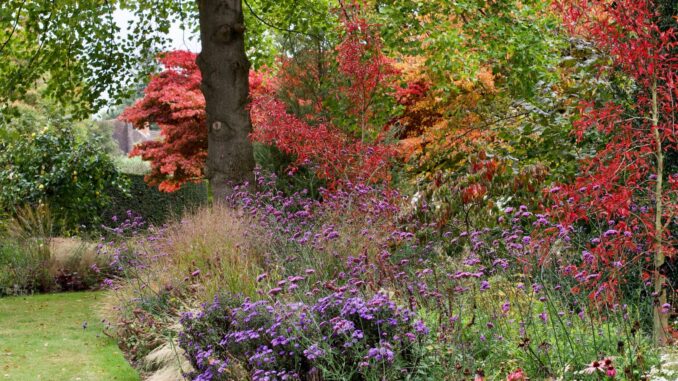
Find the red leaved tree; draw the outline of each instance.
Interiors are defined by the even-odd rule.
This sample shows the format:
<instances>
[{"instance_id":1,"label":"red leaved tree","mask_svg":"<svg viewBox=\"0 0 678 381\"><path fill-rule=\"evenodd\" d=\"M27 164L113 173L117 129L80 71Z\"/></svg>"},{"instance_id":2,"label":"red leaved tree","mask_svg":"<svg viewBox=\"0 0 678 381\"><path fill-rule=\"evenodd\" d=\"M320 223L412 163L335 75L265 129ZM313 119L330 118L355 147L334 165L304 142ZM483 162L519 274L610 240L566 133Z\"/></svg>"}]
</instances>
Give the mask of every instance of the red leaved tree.
<instances>
[{"instance_id":1,"label":"red leaved tree","mask_svg":"<svg viewBox=\"0 0 678 381\"><path fill-rule=\"evenodd\" d=\"M599 237L594 238L587 249L584 261L572 271L590 274L585 279L600 280L592 291L591 297L612 300L618 286L629 273L624 271L634 263L641 263L646 269L646 282L653 285L655 301L654 330L657 343L666 344L667 321L666 316L667 303L664 259L676 253L676 241L668 226L675 221L677 209L678 174L665 173L666 152L677 150L676 124L678 115L678 59L673 54L678 43L675 28L661 29L658 23L660 15L651 1L625 0L608 1L574 0L562 0L556 4L563 14L570 31L592 41L612 58L615 69L621 71L634 81L636 87L632 106L610 102L602 105L589 103L581 104L581 116L574 126L578 140L594 131L606 138L606 145L592 157L583 160L580 174L573 185L552 190L558 205L554 212L566 227L582 221L598 229Z\"/></svg>"},{"instance_id":2,"label":"red leaved tree","mask_svg":"<svg viewBox=\"0 0 678 381\"><path fill-rule=\"evenodd\" d=\"M354 0L352 1L340 1L340 18L343 30L342 40L336 48L339 73L346 83L338 86L337 90L342 94L349 95L348 100L349 106L347 110L349 114L356 118L362 142L366 141L366 134L375 127L368 124L375 114L374 104L376 96L394 91L394 76L398 73L391 60L383 54L381 39L376 25L372 24L367 20L364 9L367 5L363 1Z\"/></svg>"},{"instance_id":3,"label":"red leaved tree","mask_svg":"<svg viewBox=\"0 0 678 381\"><path fill-rule=\"evenodd\" d=\"M280 151L294 157L296 166L309 166L314 168L317 176L327 181L332 189L346 181L359 181L372 182L389 180L389 161L394 153L393 147L378 142L371 144L365 143L350 136L328 123L310 124L299 117L287 112L285 103L276 97L276 88L272 86L273 82L261 73L251 73L250 81L252 101L250 105L254 129L251 136L253 140L264 144L276 146Z\"/></svg>"},{"instance_id":4,"label":"red leaved tree","mask_svg":"<svg viewBox=\"0 0 678 381\"><path fill-rule=\"evenodd\" d=\"M160 190L170 192L177 190L182 184L192 181L201 181L204 176L204 169L207 156L207 135L205 107L205 100L200 89L201 77L200 72L195 62L196 54L186 51L174 51L163 54L159 59L164 68L162 72L152 76L144 92L144 96L121 114L120 119L132 123L135 128L142 129L156 124L160 129L162 139L158 141L149 141L138 144L129 155L138 156L151 163L151 172L145 178L150 185L158 185Z\"/></svg>"}]
</instances>

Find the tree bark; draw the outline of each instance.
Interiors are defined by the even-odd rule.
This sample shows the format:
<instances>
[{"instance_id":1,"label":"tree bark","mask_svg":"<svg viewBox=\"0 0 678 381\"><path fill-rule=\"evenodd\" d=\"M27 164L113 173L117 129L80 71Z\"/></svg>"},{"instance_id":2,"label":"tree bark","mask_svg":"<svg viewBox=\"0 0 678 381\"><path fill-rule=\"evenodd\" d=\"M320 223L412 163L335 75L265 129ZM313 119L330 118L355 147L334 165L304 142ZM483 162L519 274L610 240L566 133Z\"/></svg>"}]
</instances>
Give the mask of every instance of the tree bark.
<instances>
[{"instance_id":1,"label":"tree bark","mask_svg":"<svg viewBox=\"0 0 678 381\"><path fill-rule=\"evenodd\" d=\"M659 122L659 116L657 100L657 87L655 78L652 88L652 126L655 143L655 151L657 167L655 193L655 239L656 251L654 261L654 293L656 294L655 305L653 316L653 329L655 345L662 346L667 345L668 339L667 335L668 325L668 315L661 311L662 307L667 301L666 291L664 285L664 277L661 271L665 261L662 238L663 228L662 222L663 204L662 205L663 187L664 157L661 136L658 128Z\"/></svg>"},{"instance_id":2,"label":"tree bark","mask_svg":"<svg viewBox=\"0 0 678 381\"><path fill-rule=\"evenodd\" d=\"M234 185L246 182L253 183L254 158L252 145L248 136L252 128L248 109L249 73L250 64L246 56L244 42L244 20L241 0L198 0L202 51L196 60L202 75L201 89L205 97L207 119L208 139L207 177L210 182L214 202L221 202L230 194Z\"/></svg>"}]
</instances>

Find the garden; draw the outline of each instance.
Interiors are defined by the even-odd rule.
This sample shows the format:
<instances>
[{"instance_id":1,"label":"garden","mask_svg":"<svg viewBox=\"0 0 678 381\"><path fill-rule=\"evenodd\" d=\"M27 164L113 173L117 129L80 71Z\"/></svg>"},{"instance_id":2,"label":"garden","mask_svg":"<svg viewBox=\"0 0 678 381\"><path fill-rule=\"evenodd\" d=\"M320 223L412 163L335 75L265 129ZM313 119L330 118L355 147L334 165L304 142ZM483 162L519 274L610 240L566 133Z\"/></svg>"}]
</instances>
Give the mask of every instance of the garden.
<instances>
[{"instance_id":1,"label":"garden","mask_svg":"<svg viewBox=\"0 0 678 381\"><path fill-rule=\"evenodd\" d=\"M177 381L594 380L678 380L678 4L671 0L501 0L483 1L279 0L7 0L0 3L0 283L0 380Z\"/></svg>"}]
</instances>

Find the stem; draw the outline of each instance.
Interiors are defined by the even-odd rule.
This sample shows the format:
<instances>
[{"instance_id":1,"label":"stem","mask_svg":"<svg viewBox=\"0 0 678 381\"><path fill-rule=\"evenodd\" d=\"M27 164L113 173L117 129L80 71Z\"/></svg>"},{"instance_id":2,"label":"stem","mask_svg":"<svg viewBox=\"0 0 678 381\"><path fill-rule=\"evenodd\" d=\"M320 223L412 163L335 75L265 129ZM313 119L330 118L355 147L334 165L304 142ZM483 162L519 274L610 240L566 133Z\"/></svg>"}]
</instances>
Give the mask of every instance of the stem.
<instances>
[{"instance_id":1,"label":"stem","mask_svg":"<svg viewBox=\"0 0 678 381\"><path fill-rule=\"evenodd\" d=\"M655 236L656 252L654 260L654 292L657 297L653 315L653 324L654 340L656 345L662 346L667 343L666 330L668 323L666 315L661 313L661 307L666 301L666 293L662 286L663 280L660 270L666 260L662 248L662 234L663 230L662 221L662 211L663 175L664 158L663 154L661 137L658 126L659 122L659 118L657 96L657 84L655 78L652 85L652 130L654 135L657 164L655 195Z\"/></svg>"}]
</instances>

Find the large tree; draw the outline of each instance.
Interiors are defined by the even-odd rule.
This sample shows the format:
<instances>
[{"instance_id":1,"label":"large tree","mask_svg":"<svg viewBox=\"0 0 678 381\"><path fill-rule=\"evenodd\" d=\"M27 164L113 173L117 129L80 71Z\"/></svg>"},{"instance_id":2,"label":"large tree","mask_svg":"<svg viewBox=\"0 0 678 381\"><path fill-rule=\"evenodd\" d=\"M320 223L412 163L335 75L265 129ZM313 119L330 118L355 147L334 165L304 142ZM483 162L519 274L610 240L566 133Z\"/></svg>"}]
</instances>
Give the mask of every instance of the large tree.
<instances>
[{"instance_id":1,"label":"large tree","mask_svg":"<svg viewBox=\"0 0 678 381\"><path fill-rule=\"evenodd\" d=\"M253 182L254 157L252 145L248 137L252 129L249 113L247 109L249 86L249 70L250 64L246 57L244 35L245 29L243 12L241 0L199 0L200 33L202 50L197 60L202 76L201 89L205 98L207 118L208 140L207 176L211 183L215 201L224 198L228 193L231 183Z\"/></svg>"},{"instance_id":2,"label":"large tree","mask_svg":"<svg viewBox=\"0 0 678 381\"><path fill-rule=\"evenodd\" d=\"M251 180L254 161L251 144L248 139L251 125L247 109L249 64L245 48L256 61L263 63L270 61L274 48L285 49L284 39L276 38L282 33L320 37L325 9L330 6L327 0L314 1L312 7L304 1L250 1L244 10L242 0L7 0L0 3L0 123L12 114L12 103L21 99L36 81L46 81L46 93L68 105L68 110L84 117L101 107L108 99L123 99L132 87L154 67L156 53L167 49L167 33L173 23L179 22L186 27L199 29L202 47L198 62L202 75L201 89L205 96L209 147L207 170L216 201L229 191L229 184ZM113 16L116 9L124 9L136 15L128 27L129 33L123 38ZM253 27L245 34L245 23Z\"/></svg>"}]
</instances>

